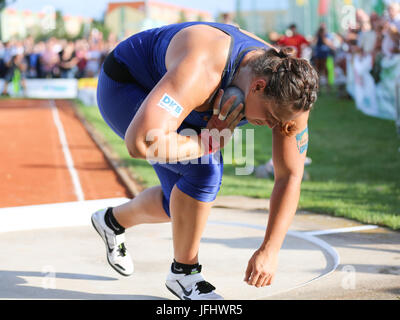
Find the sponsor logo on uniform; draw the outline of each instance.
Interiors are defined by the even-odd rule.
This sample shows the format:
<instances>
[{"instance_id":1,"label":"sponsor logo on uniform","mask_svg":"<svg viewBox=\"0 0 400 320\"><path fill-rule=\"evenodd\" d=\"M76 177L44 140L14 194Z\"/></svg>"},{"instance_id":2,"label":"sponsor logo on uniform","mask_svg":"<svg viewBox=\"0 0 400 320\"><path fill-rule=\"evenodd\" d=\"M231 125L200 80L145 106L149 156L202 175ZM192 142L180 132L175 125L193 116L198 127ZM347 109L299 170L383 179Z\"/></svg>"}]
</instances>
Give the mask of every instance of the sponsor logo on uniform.
<instances>
[{"instance_id":1,"label":"sponsor logo on uniform","mask_svg":"<svg viewBox=\"0 0 400 320\"><path fill-rule=\"evenodd\" d=\"M172 115L177 118L179 117L183 110L183 107L179 105L180 104L167 94L164 94L160 101L159 100L158 106L159 106L170 113Z\"/></svg>"}]
</instances>

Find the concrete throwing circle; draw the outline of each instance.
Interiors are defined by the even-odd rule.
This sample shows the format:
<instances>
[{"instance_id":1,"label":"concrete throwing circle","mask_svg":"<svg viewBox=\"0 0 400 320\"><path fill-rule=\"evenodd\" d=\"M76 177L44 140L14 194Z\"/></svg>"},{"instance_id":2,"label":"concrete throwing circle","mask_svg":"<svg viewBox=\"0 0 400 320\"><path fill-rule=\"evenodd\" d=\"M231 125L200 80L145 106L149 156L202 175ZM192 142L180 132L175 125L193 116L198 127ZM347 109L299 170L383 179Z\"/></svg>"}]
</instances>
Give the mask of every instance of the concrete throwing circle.
<instances>
[{"instance_id":1,"label":"concrete throwing circle","mask_svg":"<svg viewBox=\"0 0 400 320\"><path fill-rule=\"evenodd\" d=\"M18 231L0 232L0 244L3 256L8 257L0 261L0 299L176 299L165 287L164 282L173 257L171 227L169 223L153 225L140 225L128 230L126 234L126 245L133 258L135 265L135 273L129 277L123 277L118 274L107 264L104 243L90 225L90 216L94 208L101 208L102 203L94 201L52 205L37 211L52 210L53 216L47 215L47 224L51 223L52 228ZM266 213L214 208L202 239L199 256L205 279L217 287L217 291L227 299L245 300L260 299L303 285L333 271L338 263L338 258L328 245L317 238L292 231L287 234L279 256L279 265L275 280L272 286L261 288L252 287L243 282L244 274L249 259L262 242L265 232ZM66 205L69 209L73 223L68 227L57 226L56 220L60 212L64 212ZM0 217L6 217L8 213L3 214L5 209L0 209ZM42 219L35 214L35 220ZM15 210L13 218L19 214ZM121 203L122 199L113 201ZM60 210L54 210L58 205ZM54 219L53 224L48 220Z\"/></svg>"}]
</instances>

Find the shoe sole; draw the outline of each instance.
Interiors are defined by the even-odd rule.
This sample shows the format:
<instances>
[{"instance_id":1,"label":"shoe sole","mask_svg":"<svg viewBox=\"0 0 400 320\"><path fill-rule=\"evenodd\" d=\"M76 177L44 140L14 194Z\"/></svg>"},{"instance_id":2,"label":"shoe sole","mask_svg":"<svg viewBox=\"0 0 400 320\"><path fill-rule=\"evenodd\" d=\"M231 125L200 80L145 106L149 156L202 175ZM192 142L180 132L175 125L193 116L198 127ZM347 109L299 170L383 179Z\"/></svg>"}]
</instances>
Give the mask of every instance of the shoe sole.
<instances>
[{"instance_id":1,"label":"shoe sole","mask_svg":"<svg viewBox=\"0 0 400 320\"><path fill-rule=\"evenodd\" d=\"M128 274L124 273L117 268L111 263L109 259L108 254L107 247L106 249L106 254L107 260L110 266L116 271L123 276L127 277L131 275L132 274ZM107 245L107 244L104 239L102 235L98 229L97 228L93 220L93 217L91 217L91 222L93 227L102 239L105 245Z\"/></svg>"},{"instance_id":2,"label":"shoe sole","mask_svg":"<svg viewBox=\"0 0 400 320\"><path fill-rule=\"evenodd\" d=\"M193 300L185 296L186 298L187 299L183 299L176 293L175 292L175 291L169 287L167 286L169 285L165 284L166 287L170 292L181 300ZM212 300L214 299L210 300L210 301L214 301ZM204 301L206 301L205 299Z\"/></svg>"},{"instance_id":3,"label":"shoe sole","mask_svg":"<svg viewBox=\"0 0 400 320\"><path fill-rule=\"evenodd\" d=\"M165 284L166 288L173 294L181 300L185 300L183 299L176 293L170 288L169 288L167 284ZM189 300L191 300L190 298Z\"/></svg>"}]
</instances>

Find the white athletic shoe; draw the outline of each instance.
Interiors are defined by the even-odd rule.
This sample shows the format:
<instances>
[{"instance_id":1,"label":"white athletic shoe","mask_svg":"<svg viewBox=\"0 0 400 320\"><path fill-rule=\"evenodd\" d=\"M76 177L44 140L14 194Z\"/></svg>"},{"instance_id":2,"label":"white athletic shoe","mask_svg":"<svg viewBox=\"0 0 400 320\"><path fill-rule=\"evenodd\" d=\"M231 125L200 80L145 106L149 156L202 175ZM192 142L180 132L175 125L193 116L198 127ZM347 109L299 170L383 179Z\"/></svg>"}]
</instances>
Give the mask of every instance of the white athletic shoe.
<instances>
[{"instance_id":1,"label":"white athletic shoe","mask_svg":"<svg viewBox=\"0 0 400 320\"><path fill-rule=\"evenodd\" d=\"M167 277L166 281L166 285L167 289L180 299L183 300L223 300L223 297L214 292L216 288L206 281L204 279L200 272L198 273L188 275L184 274L176 274L170 271Z\"/></svg>"},{"instance_id":2,"label":"white athletic shoe","mask_svg":"<svg viewBox=\"0 0 400 320\"><path fill-rule=\"evenodd\" d=\"M96 211L91 218L92 224L95 229L101 237L106 245L107 259L112 268L116 270L119 273L124 276L129 276L133 273L134 269L133 263L130 255L127 251L124 243L125 241L125 234L116 235L113 230L109 228L106 224L104 219L107 208Z\"/></svg>"}]
</instances>

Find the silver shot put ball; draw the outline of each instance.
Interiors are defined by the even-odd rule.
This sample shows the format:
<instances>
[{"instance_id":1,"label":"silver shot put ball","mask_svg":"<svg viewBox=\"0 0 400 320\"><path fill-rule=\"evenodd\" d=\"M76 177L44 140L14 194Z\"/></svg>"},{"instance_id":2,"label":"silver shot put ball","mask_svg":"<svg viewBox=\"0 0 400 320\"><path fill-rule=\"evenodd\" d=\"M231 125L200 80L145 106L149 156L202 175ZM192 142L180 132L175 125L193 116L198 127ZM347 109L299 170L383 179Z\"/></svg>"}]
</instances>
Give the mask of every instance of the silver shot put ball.
<instances>
[{"instance_id":1,"label":"silver shot put ball","mask_svg":"<svg viewBox=\"0 0 400 320\"><path fill-rule=\"evenodd\" d=\"M233 96L237 96L231 107L228 113L228 115L239 106L240 103L243 103L243 107L244 106L245 99L244 94L241 89L235 86L228 86L224 91L224 93L221 100L220 108L221 110L223 106L227 100ZM244 112L244 107L241 111Z\"/></svg>"}]
</instances>

